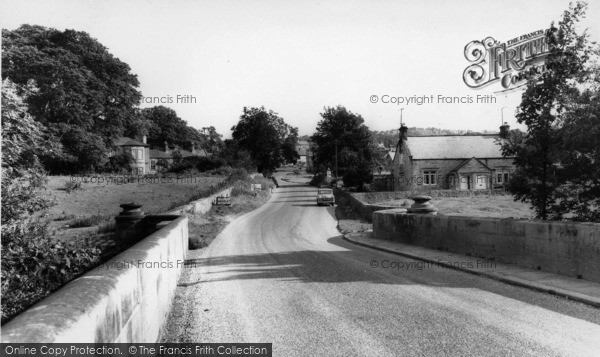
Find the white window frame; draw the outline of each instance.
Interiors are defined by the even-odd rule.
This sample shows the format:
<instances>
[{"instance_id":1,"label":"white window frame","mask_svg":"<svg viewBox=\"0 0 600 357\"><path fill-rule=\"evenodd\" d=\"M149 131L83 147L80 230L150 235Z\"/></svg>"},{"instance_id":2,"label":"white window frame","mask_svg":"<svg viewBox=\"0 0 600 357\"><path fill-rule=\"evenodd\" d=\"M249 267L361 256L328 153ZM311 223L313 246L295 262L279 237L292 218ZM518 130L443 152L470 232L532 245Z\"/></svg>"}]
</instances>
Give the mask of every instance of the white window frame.
<instances>
[{"instance_id":1,"label":"white window frame","mask_svg":"<svg viewBox=\"0 0 600 357\"><path fill-rule=\"evenodd\" d=\"M438 170L432 169L422 170L423 184L423 185L430 186L437 186L437 180Z\"/></svg>"},{"instance_id":2,"label":"white window frame","mask_svg":"<svg viewBox=\"0 0 600 357\"><path fill-rule=\"evenodd\" d=\"M143 161L144 159L144 150L142 149L132 149L132 156L138 161Z\"/></svg>"}]
</instances>

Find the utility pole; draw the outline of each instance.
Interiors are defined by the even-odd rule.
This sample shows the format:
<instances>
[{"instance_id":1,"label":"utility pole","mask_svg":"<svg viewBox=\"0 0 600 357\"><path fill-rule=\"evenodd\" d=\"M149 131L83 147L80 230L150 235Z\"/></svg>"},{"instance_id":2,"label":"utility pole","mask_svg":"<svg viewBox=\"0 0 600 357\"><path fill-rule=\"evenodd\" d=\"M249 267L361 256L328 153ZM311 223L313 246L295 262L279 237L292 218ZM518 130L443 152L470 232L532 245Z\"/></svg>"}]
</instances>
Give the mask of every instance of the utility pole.
<instances>
[{"instance_id":1,"label":"utility pole","mask_svg":"<svg viewBox=\"0 0 600 357\"><path fill-rule=\"evenodd\" d=\"M337 186L338 174L338 159L337 148L339 143L340 145L340 141L339 140L335 140L331 142L335 145L335 170L336 184Z\"/></svg>"}]
</instances>

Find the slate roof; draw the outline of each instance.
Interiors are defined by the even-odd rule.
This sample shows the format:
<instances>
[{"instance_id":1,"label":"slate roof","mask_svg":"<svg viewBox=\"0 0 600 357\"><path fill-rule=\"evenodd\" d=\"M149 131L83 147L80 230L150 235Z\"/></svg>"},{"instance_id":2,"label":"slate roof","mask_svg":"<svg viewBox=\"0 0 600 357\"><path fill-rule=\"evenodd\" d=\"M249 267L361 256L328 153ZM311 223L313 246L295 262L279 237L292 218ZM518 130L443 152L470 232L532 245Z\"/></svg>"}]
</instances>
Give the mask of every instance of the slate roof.
<instances>
[{"instance_id":1,"label":"slate roof","mask_svg":"<svg viewBox=\"0 0 600 357\"><path fill-rule=\"evenodd\" d=\"M171 159L172 157L170 153L163 152L165 151L151 149L149 152L150 159Z\"/></svg>"},{"instance_id":2,"label":"slate roof","mask_svg":"<svg viewBox=\"0 0 600 357\"><path fill-rule=\"evenodd\" d=\"M407 137L407 144L413 159L469 159L473 157L482 158L503 158L501 151L499 135L487 135L467 136L451 135L449 136L431 136Z\"/></svg>"}]
</instances>

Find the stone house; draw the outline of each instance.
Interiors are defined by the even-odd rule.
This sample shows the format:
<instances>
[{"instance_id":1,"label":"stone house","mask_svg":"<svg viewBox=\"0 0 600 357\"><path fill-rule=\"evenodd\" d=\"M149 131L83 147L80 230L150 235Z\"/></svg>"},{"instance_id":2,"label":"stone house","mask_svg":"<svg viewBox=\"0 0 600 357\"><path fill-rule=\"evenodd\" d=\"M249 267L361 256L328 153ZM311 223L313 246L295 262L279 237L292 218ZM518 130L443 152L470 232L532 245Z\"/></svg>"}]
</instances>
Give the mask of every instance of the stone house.
<instances>
[{"instance_id":1,"label":"stone house","mask_svg":"<svg viewBox=\"0 0 600 357\"><path fill-rule=\"evenodd\" d=\"M134 161L131 165L131 169L130 173L133 175L139 175L154 174L158 172L165 171L173 164L174 159L172 154L177 153L183 158L194 156L203 157L207 157L211 155L203 149L196 149L193 143L190 151L177 148L171 150L165 141L164 151L151 149L147 142L147 138L144 134L141 141L126 137L122 137L114 143L120 153L128 152L133 156Z\"/></svg>"},{"instance_id":2,"label":"stone house","mask_svg":"<svg viewBox=\"0 0 600 357\"><path fill-rule=\"evenodd\" d=\"M115 142L115 145L118 149L120 153L130 153L134 160L131 164L131 175L142 175L150 173L150 168L151 164L150 157L150 145L148 145L146 136L143 136L141 141L136 140L128 137L122 137Z\"/></svg>"},{"instance_id":3,"label":"stone house","mask_svg":"<svg viewBox=\"0 0 600 357\"><path fill-rule=\"evenodd\" d=\"M462 135L430 136L412 137L407 135L408 128L403 125L399 128L400 136L396 149L392 174L394 190L429 190L444 189L467 190L483 190L503 187L515 169L512 158L503 157L501 151L501 144L508 139L509 126L505 124L500 127L500 134L484 135Z\"/></svg>"},{"instance_id":4,"label":"stone house","mask_svg":"<svg viewBox=\"0 0 600 357\"><path fill-rule=\"evenodd\" d=\"M314 164L313 163L313 154L311 148L311 142L302 140L297 143L296 150L299 155L298 164L305 166L307 172L312 172Z\"/></svg>"}]
</instances>

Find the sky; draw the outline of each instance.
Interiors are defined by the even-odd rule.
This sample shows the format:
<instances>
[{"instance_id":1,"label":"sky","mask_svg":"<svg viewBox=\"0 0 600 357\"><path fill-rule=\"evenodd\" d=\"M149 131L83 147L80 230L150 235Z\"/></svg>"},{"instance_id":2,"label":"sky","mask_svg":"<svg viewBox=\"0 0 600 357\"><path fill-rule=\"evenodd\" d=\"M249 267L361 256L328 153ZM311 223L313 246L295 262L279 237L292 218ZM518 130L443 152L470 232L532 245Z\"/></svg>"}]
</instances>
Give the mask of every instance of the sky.
<instances>
[{"instance_id":1,"label":"sky","mask_svg":"<svg viewBox=\"0 0 600 357\"><path fill-rule=\"evenodd\" d=\"M569 4L569 0L507 0L485 1L476 0L374 1L283 1L279 0L237 1L148 0L114 1L69 0L19 1L0 0L0 24L3 29L15 29L22 24L34 24L63 30L70 29L87 32L108 48L109 52L129 65L140 81L139 89L145 98L140 107L164 105L173 109L194 128L213 126L226 138L231 136L231 127L237 123L244 107L264 107L277 113L289 124L299 128L300 136L314 133L324 107L341 105L363 117L371 130L397 129L401 118L408 126L471 130L497 130L503 120L513 127L519 127L514 116L521 94L519 89L507 92L497 83L478 89L469 88L463 81L463 72L469 64L463 51L467 43L490 36L501 42L548 27L552 21L558 22ZM600 41L600 0L591 1L582 28L588 28L591 40ZM392 98L429 97L429 102L392 103ZM447 97L471 98L474 103L461 103ZM493 98L484 103L475 103L478 95L482 98Z\"/></svg>"}]
</instances>

